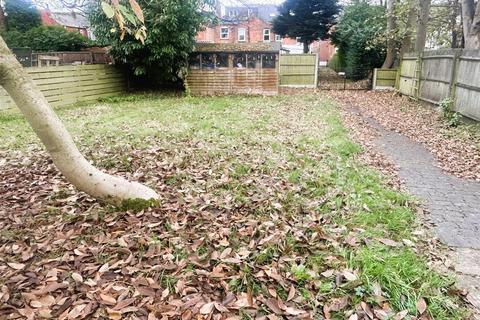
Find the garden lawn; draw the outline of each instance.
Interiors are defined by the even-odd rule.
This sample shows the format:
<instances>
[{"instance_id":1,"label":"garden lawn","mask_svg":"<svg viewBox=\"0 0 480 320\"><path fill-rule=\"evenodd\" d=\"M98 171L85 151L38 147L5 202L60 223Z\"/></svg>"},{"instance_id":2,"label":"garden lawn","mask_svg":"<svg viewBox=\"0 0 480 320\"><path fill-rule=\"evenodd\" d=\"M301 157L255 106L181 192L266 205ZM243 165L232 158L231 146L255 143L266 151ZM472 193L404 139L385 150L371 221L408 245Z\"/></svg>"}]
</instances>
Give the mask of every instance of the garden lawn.
<instances>
[{"instance_id":1,"label":"garden lawn","mask_svg":"<svg viewBox=\"0 0 480 320\"><path fill-rule=\"evenodd\" d=\"M336 103L322 95L304 94L272 97L229 97L201 98L145 95L114 98L92 105L82 105L59 109L58 113L87 157L97 166L109 172L142 182L158 190L162 199L157 207L142 210L133 202L118 208L100 204L67 184L56 170L22 116L13 112L0 114L0 317L13 316L78 319L83 317L112 318L252 319L266 315L270 320L279 318L352 319L460 319L466 316L461 301L451 286L454 279L437 274L427 267L426 244L419 235L425 234L415 216L416 207L409 197L389 188L377 173L354 160L361 148L350 141L340 119Z\"/></svg>"}]
</instances>

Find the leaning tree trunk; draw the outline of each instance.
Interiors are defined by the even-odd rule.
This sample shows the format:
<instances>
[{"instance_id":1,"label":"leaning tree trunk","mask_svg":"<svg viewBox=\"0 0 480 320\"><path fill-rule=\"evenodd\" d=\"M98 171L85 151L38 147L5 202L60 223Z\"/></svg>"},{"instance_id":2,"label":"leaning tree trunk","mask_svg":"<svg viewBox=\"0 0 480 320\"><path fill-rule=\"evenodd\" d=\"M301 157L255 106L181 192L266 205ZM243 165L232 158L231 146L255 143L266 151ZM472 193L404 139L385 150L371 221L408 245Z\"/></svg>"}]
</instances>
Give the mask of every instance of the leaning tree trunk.
<instances>
[{"instance_id":1,"label":"leaning tree trunk","mask_svg":"<svg viewBox=\"0 0 480 320\"><path fill-rule=\"evenodd\" d=\"M425 48L427 32L427 26L429 18L431 4L431 0L420 0L419 5L419 15L417 23L416 33L415 52L422 52Z\"/></svg>"},{"instance_id":2,"label":"leaning tree trunk","mask_svg":"<svg viewBox=\"0 0 480 320\"><path fill-rule=\"evenodd\" d=\"M62 122L51 108L43 95L39 90L8 48L3 39L0 36L0 84L9 94L24 115L31 126L45 146L56 166L69 182L79 189L98 199L111 203L118 204L127 199L158 199L157 193L151 189L139 183L126 181L122 178L111 176L100 171L91 165L80 153Z\"/></svg>"},{"instance_id":3,"label":"leaning tree trunk","mask_svg":"<svg viewBox=\"0 0 480 320\"><path fill-rule=\"evenodd\" d=\"M396 0L388 0L387 3L387 49L386 57L382 66L382 68L388 69L392 67L395 61L396 53L396 49L395 32L396 28L395 9L395 4Z\"/></svg>"}]
</instances>

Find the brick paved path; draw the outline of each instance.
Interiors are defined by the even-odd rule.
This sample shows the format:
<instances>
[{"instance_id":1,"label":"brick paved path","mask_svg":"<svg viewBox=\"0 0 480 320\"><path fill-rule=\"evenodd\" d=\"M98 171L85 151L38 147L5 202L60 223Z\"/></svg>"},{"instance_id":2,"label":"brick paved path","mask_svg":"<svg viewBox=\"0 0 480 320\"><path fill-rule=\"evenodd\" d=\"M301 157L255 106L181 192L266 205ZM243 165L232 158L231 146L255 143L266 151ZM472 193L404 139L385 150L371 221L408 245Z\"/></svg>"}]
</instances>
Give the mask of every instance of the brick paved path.
<instances>
[{"instance_id":1,"label":"brick paved path","mask_svg":"<svg viewBox=\"0 0 480 320\"><path fill-rule=\"evenodd\" d=\"M395 132L387 130L372 118L363 115L359 108L350 106L348 110L360 116L372 127L377 130L379 136L374 142L377 148L393 160L398 167L400 177L409 192L420 200L429 212L430 219L434 225L436 234L442 242L454 249L449 255L454 260L454 267L457 274L457 285L468 290L467 299L476 309L473 319L480 319L480 183L457 178L444 172L437 166L437 162L431 153L420 144L407 137Z\"/></svg>"},{"instance_id":2,"label":"brick paved path","mask_svg":"<svg viewBox=\"0 0 480 320\"><path fill-rule=\"evenodd\" d=\"M480 183L457 178L442 171L431 153L420 144L398 133L385 129L373 119L362 115L358 108L353 107L352 111L362 116L365 121L378 131L380 135L374 143L381 151L392 159L399 168L399 175L409 192L420 199L430 213L431 222L435 225L435 230L440 240L447 245L454 247L480 249Z\"/></svg>"}]
</instances>

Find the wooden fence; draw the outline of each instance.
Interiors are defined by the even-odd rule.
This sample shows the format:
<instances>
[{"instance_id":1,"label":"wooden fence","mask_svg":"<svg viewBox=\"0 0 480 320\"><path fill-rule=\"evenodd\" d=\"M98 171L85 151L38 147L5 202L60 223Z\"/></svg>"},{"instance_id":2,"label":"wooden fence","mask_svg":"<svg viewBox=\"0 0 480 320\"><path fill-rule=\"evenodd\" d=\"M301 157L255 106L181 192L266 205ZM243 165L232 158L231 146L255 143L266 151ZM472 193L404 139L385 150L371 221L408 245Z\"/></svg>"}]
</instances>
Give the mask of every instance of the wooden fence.
<instances>
[{"instance_id":1,"label":"wooden fence","mask_svg":"<svg viewBox=\"0 0 480 320\"><path fill-rule=\"evenodd\" d=\"M286 54L284 55L280 55L279 72L280 79L279 82L281 86L298 87L317 87L318 75L318 56L315 54Z\"/></svg>"},{"instance_id":2,"label":"wooden fence","mask_svg":"<svg viewBox=\"0 0 480 320\"><path fill-rule=\"evenodd\" d=\"M394 89L396 84L397 73L397 69L381 69L375 68L374 71L372 87L374 90L379 89Z\"/></svg>"},{"instance_id":3,"label":"wooden fence","mask_svg":"<svg viewBox=\"0 0 480 320\"><path fill-rule=\"evenodd\" d=\"M25 69L33 79L35 83L52 106L61 106L83 101L95 100L99 98L106 97L118 94L125 90L126 86L125 80L122 74L112 66L104 65L82 65L78 66L63 66L57 67L27 68ZM0 88L0 110L16 107L14 103L1 86Z\"/></svg>"},{"instance_id":4,"label":"wooden fence","mask_svg":"<svg viewBox=\"0 0 480 320\"><path fill-rule=\"evenodd\" d=\"M400 71L397 77L397 88L403 94L425 101L436 104L440 103L444 99L449 97L454 100L454 110L468 117L478 120L480 120L480 50L447 49L445 50L427 51L420 55L412 53L404 55L400 67Z\"/></svg>"}]
</instances>

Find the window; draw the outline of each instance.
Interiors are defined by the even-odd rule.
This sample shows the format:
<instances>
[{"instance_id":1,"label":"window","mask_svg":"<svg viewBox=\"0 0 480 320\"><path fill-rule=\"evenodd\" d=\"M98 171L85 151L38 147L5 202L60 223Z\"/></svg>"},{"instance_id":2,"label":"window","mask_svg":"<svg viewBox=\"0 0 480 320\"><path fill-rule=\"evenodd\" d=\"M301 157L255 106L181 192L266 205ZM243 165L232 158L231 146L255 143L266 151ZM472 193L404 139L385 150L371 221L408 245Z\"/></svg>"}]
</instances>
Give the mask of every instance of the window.
<instances>
[{"instance_id":1,"label":"window","mask_svg":"<svg viewBox=\"0 0 480 320\"><path fill-rule=\"evenodd\" d=\"M229 65L228 60L229 55L226 53L218 53L216 56L216 68L228 68Z\"/></svg>"},{"instance_id":2,"label":"window","mask_svg":"<svg viewBox=\"0 0 480 320\"><path fill-rule=\"evenodd\" d=\"M263 41L265 42L269 42L270 40L270 29L264 29L263 32Z\"/></svg>"},{"instance_id":3,"label":"window","mask_svg":"<svg viewBox=\"0 0 480 320\"><path fill-rule=\"evenodd\" d=\"M276 64L276 55L274 54L262 54L262 68L275 68Z\"/></svg>"},{"instance_id":4,"label":"window","mask_svg":"<svg viewBox=\"0 0 480 320\"><path fill-rule=\"evenodd\" d=\"M247 55L247 68L253 68L251 69L260 68L261 66L261 55L256 53L250 53L248 54Z\"/></svg>"},{"instance_id":5,"label":"window","mask_svg":"<svg viewBox=\"0 0 480 320\"><path fill-rule=\"evenodd\" d=\"M202 69L207 70L209 70L214 69L215 65L214 64L214 54L208 53L203 53L202 56L202 63L201 65Z\"/></svg>"},{"instance_id":6,"label":"window","mask_svg":"<svg viewBox=\"0 0 480 320\"><path fill-rule=\"evenodd\" d=\"M246 29L244 28L239 28L238 31L238 40L239 42L243 42L246 41Z\"/></svg>"},{"instance_id":7,"label":"window","mask_svg":"<svg viewBox=\"0 0 480 320\"><path fill-rule=\"evenodd\" d=\"M232 17L234 17L238 15L238 11L236 10L230 10L229 12L229 16Z\"/></svg>"},{"instance_id":8,"label":"window","mask_svg":"<svg viewBox=\"0 0 480 320\"><path fill-rule=\"evenodd\" d=\"M229 37L229 28L227 27L221 27L220 30L220 39L228 39Z\"/></svg>"},{"instance_id":9,"label":"window","mask_svg":"<svg viewBox=\"0 0 480 320\"><path fill-rule=\"evenodd\" d=\"M280 42L282 40L280 35L276 34L278 35L275 35L275 40L276 42Z\"/></svg>"},{"instance_id":10,"label":"window","mask_svg":"<svg viewBox=\"0 0 480 320\"><path fill-rule=\"evenodd\" d=\"M235 53L233 57L233 66L236 68L245 68L246 66L246 55L243 53Z\"/></svg>"},{"instance_id":11,"label":"window","mask_svg":"<svg viewBox=\"0 0 480 320\"><path fill-rule=\"evenodd\" d=\"M200 64L201 58L200 54L191 54L189 58L189 67L192 69L200 69Z\"/></svg>"}]
</instances>

